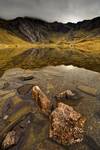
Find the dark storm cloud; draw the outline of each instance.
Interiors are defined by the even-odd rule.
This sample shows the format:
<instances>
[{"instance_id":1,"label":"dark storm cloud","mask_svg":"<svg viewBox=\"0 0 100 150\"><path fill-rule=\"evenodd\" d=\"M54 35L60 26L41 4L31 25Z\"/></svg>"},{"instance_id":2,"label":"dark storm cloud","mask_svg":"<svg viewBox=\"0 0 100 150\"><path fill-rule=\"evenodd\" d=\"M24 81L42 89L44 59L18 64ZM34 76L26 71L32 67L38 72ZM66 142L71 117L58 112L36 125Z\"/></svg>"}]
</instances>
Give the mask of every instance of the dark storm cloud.
<instances>
[{"instance_id":1,"label":"dark storm cloud","mask_svg":"<svg viewBox=\"0 0 100 150\"><path fill-rule=\"evenodd\" d=\"M44 19L48 21L56 21L66 22L70 21L72 22L76 22L80 20L86 19L90 19L92 18L100 15L100 0L0 0L0 16L6 18L14 18L18 16L29 16L36 17Z\"/></svg>"}]
</instances>

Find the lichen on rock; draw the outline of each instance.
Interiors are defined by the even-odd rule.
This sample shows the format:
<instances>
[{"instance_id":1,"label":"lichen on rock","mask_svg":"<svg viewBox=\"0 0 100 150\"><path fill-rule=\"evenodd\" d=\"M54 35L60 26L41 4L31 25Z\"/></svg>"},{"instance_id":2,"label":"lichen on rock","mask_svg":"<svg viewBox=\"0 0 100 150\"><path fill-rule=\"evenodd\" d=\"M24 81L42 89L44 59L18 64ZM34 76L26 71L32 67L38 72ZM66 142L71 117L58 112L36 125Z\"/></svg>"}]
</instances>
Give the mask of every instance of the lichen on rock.
<instances>
[{"instance_id":1,"label":"lichen on rock","mask_svg":"<svg viewBox=\"0 0 100 150\"><path fill-rule=\"evenodd\" d=\"M63 103L58 103L58 105L56 109L51 113L50 119L51 125L50 123L49 137L55 141L59 143L64 145L68 144L72 144L80 142L83 140L83 136L84 130L83 131L84 124L86 120L85 118L81 116L81 114L77 112L70 106L66 105Z\"/></svg>"},{"instance_id":2,"label":"lichen on rock","mask_svg":"<svg viewBox=\"0 0 100 150\"><path fill-rule=\"evenodd\" d=\"M3 149L7 149L17 144L18 140L19 140L19 138L14 130L9 132L8 133L5 138L2 144Z\"/></svg>"}]
</instances>

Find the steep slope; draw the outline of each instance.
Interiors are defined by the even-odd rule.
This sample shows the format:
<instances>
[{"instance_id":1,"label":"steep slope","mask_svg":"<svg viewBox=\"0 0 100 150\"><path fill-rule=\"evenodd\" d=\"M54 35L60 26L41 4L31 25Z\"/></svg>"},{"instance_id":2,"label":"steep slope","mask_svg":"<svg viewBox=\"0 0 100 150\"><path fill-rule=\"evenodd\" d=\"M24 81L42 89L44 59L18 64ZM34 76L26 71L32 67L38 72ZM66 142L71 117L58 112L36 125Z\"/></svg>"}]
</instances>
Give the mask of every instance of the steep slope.
<instances>
[{"instance_id":1,"label":"steep slope","mask_svg":"<svg viewBox=\"0 0 100 150\"><path fill-rule=\"evenodd\" d=\"M20 38L14 35L15 34L10 34L8 31L1 28L0 29L0 41L1 45L2 43L6 44L13 43L11 44L16 44L16 45L20 43L25 44L26 42Z\"/></svg>"},{"instance_id":2,"label":"steep slope","mask_svg":"<svg viewBox=\"0 0 100 150\"><path fill-rule=\"evenodd\" d=\"M66 39L67 40L78 40L81 38L89 38L96 37L100 36L100 17L95 18L91 20L85 20L76 24L72 23L69 23L65 24L57 22L49 23L45 21L38 19L26 17L20 17L13 20L5 20L1 19L0 22L0 28L1 28L5 29L11 33L15 34L16 36L20 37L25 40L27 40L31 42L42 41L46 40L47 41L52 40L53 36L55 36L55 38L64 36Z\"/></svg>"},{"instance_id":3,"label":"steep slope","mask_svg":"<svg viewBox=\"0 0 100 150\"><path fill-rule=\"evenodd\" d=\"M50 24L44 21L36 19L29 18L25 17L26 18L17 18L13 20L5 21L4 22L0 24L0 27L5 29L24 39L25 40L27 40L31 42L38 41L42 41L47 38L51 31L50 26Z\"/></svg>"}]
</instances>

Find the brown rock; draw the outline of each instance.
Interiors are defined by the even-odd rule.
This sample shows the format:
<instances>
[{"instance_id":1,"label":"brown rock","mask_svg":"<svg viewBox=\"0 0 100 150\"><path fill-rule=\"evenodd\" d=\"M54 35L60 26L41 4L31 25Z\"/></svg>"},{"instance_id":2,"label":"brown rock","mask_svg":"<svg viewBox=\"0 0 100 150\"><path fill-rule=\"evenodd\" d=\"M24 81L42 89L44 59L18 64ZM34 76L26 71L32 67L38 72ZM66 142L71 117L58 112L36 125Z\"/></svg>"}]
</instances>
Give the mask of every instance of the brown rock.
<instances>
[{"instance_id":1,"label":"brown rock","mask_svg":"<svg viewBox=\"0 0 100 150\"><path fill-rule=\"evenodd\" d=\"M8 148L13 146L16 145L19 139L19 137L17 136L15 131L14 130L9 132L8 133L5 138L2 144L2 145L4 149L8 149Z\"/></svg>"},{"instance_id":2,"label":"brown rock","mask_svg":"<svg viewBox=\"0 0 100 150\"><path fill-rule=\"evenodd\" d=\"M71 106L66 105L63 103L58 103L58 105L56 109L51 113L50 119L51 123L50 127L49 136L51 138L55 141L59 143L64 145L69 144L78 143L76 142L81 142L83 140L83 136L84 130L83 131L84 124L86 120L85 118L81 116L81 114L75 111L74 110Z\"/></svg>"},{"instance_id":3,"label":"brown rock","mask_svg":"<svg viewBox=\"0 0 100 150\"><path fill-rule=\"evenodd\" d=\"M66 99L73 98L75 95L75 93L70 90L67 90L62 92L57 95L56 96L57 99Z\"/></svg>"},{"instance_id":4,"label":"brown rock","mask_svg":"<svg viewBox=\"0 0 100 150\"><path fill-rule=\"evenodd\" d=\"M51 103L47 96L44 94L38 86L34 86L32 90L32 95L34 99L37 103L40 109L43 113L48 114L51 112Z\"/></svg>"}]
</instances>

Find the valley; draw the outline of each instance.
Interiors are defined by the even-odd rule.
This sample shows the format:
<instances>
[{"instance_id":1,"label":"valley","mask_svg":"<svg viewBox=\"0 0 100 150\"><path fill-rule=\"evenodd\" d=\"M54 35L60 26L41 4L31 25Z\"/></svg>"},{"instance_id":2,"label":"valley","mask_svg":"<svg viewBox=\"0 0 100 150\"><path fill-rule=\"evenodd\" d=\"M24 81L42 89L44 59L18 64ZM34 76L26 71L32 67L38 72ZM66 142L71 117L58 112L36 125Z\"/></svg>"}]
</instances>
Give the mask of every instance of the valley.
<instances>
[{"instance_id":1,"label":"valley","mask_svg":"<svg viewBox=\"0 0 100 150\"><path fill-rule=\"evenodd\" d=\"M100 16L91 20L86 20L76 23L67 23L65 24L57 22L50 23L42 20L29 17L19 17L11 20L0 19L0 99L0 148L6 150L6 149L13 150L17 149L22 150L49 150L55 149L56 150L91 150L89 149L100 150L100 139L99 135L100 127L100 102L99 104L100 96ZM56 119L52 120L51 118L56 112ZM56 137L55 135L55 130L58 126ZM57 108L59 104L60 108Z\"/></svg>"}]
</instances>

